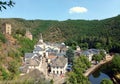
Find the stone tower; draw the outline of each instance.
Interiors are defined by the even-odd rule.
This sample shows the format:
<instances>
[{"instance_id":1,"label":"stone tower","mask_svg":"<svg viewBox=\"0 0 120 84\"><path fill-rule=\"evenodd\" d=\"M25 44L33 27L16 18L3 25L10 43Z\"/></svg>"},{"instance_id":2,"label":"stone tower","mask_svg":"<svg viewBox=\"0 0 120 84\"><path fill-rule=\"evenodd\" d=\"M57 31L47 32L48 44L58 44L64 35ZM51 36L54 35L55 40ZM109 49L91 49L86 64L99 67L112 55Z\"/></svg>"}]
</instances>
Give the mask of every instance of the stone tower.
<instances>
[{"instance_id":1,"label":"stone tower","mask_svg":"<svg viewBox=\"0 0 120 84\"><path fill-rule=\"evenodd\" d=\"M43 43L42 33L40 33L40 37L39 42L42 43Z\"/></svg>"},{"instance_id":2,"label":"stone tower","mask_svg":"<svg viewBox=\"0 0 120 84\"><path fill-rule=\"evenodd\" d=\"M2 32L3 34L7 34L11 35L12 32L11 31L12 28L10 23L3 23L2 26Z\"/></svg>"},{"instance_id":3,"label":"stone tower","mask_svg":"<svg viewBox=\"0 0 120 84\"><path fill-rule=\"evenodd\" d=\"M28 30L27 29L25 36L26 37L30 39L31 41L33 38L33 37L30 31Z\"/></svg>"}]
</instances>

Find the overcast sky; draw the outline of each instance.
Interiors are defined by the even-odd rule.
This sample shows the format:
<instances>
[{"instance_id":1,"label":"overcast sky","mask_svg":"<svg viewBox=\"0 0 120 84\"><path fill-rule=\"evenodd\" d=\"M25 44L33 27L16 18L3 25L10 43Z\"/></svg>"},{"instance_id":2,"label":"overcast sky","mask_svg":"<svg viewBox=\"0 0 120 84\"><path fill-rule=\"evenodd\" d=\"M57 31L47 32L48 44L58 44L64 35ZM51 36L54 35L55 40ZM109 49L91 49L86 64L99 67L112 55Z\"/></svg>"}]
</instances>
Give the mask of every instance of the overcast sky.
<instances>
[{"instance_id":1,"label":"overcast sky","mask_svg":"<svg viewBox=\"0 0 120 84\"><path fill-rule=\"evenodd\" d=\"M14 7L12 8L7 8L7 10L2 10L4 11L0 12L0 18L21 18L33 20L34 19L51 20L59 20L76 19L83 19L88 20L99 19L103 19L119 15L120 13L120 0L12 0L16 3Z\"/></svg>"}]
</instances>

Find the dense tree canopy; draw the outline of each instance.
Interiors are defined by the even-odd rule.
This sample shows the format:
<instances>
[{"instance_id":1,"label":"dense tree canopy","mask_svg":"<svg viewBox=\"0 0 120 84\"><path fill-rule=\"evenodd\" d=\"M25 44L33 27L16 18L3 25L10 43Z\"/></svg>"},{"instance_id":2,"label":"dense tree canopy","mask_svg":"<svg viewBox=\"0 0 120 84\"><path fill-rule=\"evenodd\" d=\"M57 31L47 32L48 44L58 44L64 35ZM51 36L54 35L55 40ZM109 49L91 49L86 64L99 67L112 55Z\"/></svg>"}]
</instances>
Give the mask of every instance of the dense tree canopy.
<instances>
[{"instance_id":1,"label":"dense tree canopy","mask_svg":"<svg viewBox=\"0 0 120 84\"><path fill-rule=\"evenodd\" d=\"M83 74L83 73L86 69L90 67L90 63L86 57L85 56L82 56L75 58L73 64L73 68L72 66L73 71L68 74L69 77L67 83L70 84L90 84L90 81L89 83L88 78L86 78Z\"/></svg>"},{"instance_id":2,"label":"dense tree canopy","mask_svg":"<svg viewBox=\"0 0 120 84\"><path fill-rule=\"evenodd\" d=\"M95 60L96 62L97 63L104 59L105 59L106 54L105 53L102 49L99 54L95 54L93 55L92 60Z\"/></svg>"},{"instance_id":3,"label":"dense tree canopy","mask_svg":"<svg viewBox=\"0 0 120 84\"><path fill-rule=\"evenodd\" d=\"M73 51L70 47L66 52L66 56L64 56L68 58L68 62L71 63L69 62L73 63L74 56L74 52Z\"/></svg>"},{"instance_id":4,"label":"dense tree canopy","mask_svg":"<svg viewBox=\"0 0 120 84\"><path fill-rule=\"evenodd\" d=\"M111 63L111 68L114 73L120 72L120 55L118 54L116 54L113 59Z\"/></svg>"},{"instance_id":5,"label":"dense tree canopy","mask_svg":"<svg viewBox=\"0 0 120 84\"><path fill-rule=\"evenodd\" d=\"M43 36L45 41L56 42L65 42L69 46L70 46L74 49L76 48L76 44L77 45L81 47L81 49L96 48L100 49L104 49L108 52L115 52L120 53L120 32L120 15L119 15L115 17L102 20L68 20L64 21L40 20L28 20L17 18L7 19L7 21L11 23L15 31L12 32L14 33L18 33L23 35L25 33L21 33L21 30L31 28L30 30L35 38L39 37L39 33L43 33ZM4 22L5 19L2 19L0 20ZM19 31L19 32L16 31L20 30ZM1 22L0 24L1 26Z\"/></svg>"},{"instance_id":6,"label":"dense tree canopy","mask_svg":"<svg viewBox=\"0 0 120 84\"><path fill-rule=\"evenodd\" d=\"M97 61L96 62L96 63L101 61L99 60L102 60L102 55L98 54L94 54L96 55L93 55L93 60Z\"/></svg>"}]
</instances>

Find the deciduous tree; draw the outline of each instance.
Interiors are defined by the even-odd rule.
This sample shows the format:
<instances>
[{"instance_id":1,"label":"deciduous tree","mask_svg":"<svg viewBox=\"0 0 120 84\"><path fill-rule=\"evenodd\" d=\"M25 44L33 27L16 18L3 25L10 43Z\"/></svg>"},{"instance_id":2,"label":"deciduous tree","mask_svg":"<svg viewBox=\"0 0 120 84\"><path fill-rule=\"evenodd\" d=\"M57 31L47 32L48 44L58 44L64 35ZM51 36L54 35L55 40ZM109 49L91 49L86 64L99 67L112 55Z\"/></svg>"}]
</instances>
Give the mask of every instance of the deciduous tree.
<instances>
[{"instance_id":1,"label":"deciduous tree","mask_svg":"<svg viewBox=\"0 0 120 84\"><path fill-rule=\"evenodd\" d=\"M109 79L103 79L100 84L113 84L113 82Z\"/></svg>"},{"instance_id":2,"label":"deciduous tree","mask_svg":"<svg viewBox=\"0 0 120 84\"><path fill-rule=\"evenodd\" d=\"M89 62L85 56L81 56L74 59L74 61L73 61L73 67L72 67L73 71L68 74L68 77L69 77L67 82L68 84L89 84L90 83L89 80L83 74L84 71L86 70L86 68L90 67L88 65L89 63L88 63ZM88 62L87 62L88 61Z\"/></svg>"},{"instance_id":3,"label":"deciduous tree","mask_svg":"<svg viewBox=\"0 0 120 84\"><path fill-rule=\"evenodd\" d=\"M66 52L66 56L64 56L68 58L68 62L70 63L71 62L72 64L74 57L74 53L72 49L70 47Z\"/></svg>"}]
</instances>

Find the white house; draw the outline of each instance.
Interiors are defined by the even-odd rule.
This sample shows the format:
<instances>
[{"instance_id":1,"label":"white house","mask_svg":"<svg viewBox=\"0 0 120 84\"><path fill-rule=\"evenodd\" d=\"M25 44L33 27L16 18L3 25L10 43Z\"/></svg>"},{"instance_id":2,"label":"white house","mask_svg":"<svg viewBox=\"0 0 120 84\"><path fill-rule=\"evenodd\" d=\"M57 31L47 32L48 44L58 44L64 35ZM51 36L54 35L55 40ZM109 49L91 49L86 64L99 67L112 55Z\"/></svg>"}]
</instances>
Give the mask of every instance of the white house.
<instances>
[{"instance_id":1,"label":"white house","mask_svg":"<svg viewBox=\"0 0 120 84\"><path fill-rule=\"evenodd\" d=\"M87 50L85 51L84 52L83 50L82 55L87 56L88 60L91 61L92 61L92 59L93 53L92 53Z\"/></svg>"},{"instance_id":2,"label":"white house","mask_svg":"<svg viewBox=\"0 0 120 84\"><path fill-rule=\"evenodd\" d=\"M65 74L68 63L67 58L66 58L63 56L57 56L57 58L53 60L52 61L50 67L51 65L51 73L54 74L59 74L57 75Z\"/></svg>"},{"instance_id":3,"label":"white house","mask_svg":"<svg viewBox=\"0 0 120 84\"><path fill-rule=\"evenodd\" d=\"M40 69L42 62L41 60L37 59L30 59L26 61L26 65L29 67L27 68L33 70L36 69L40 70Z\"/></svg>"},{"instance_id":4,"label":"white house","mask_svg":"<svg viewBox=\"0 0 120 84\"><path fill-rule=\"evenodd\" d=\"M21 72L25 73L29 73L29 71L36 69L40 70L42 63L42 56L38 54L34 53L25 53L24 60L24 65L21 67L20 68Z\"/></svg>"},{"instance_id":5,"label":"white house","mask_svg":"<svg viewBox=\"0 0 120 84\"><path fill-rule=\"evenodd\" d=\"M88 61L92 61L92 58L94 54L99 54L101 50L102 51L106 54L106 51L105 50L93 49L89 49L87 50L82 52L82 55L88 56L86 57L90 60Z\"/></svg>"}]
</instances>

